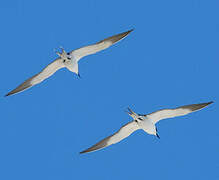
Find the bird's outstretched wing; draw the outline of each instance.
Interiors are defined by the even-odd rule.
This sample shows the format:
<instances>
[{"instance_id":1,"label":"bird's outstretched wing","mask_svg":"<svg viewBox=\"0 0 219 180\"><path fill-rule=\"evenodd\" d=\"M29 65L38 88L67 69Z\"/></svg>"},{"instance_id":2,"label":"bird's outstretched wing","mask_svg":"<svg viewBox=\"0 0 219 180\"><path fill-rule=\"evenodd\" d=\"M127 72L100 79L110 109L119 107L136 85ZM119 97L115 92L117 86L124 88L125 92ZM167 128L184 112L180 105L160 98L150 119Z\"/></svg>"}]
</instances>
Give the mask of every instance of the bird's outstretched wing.
<instances>
[{"instance_id":1,"label":"bird's outstretched wing","mask_svg":"<svg viewBox=\"0 0 219 180\"><path fill-rule=\"evenodd\" d=\"M80 153L80 154L90 152L104 148L108 146L119 142L130 135L135 131L139 129L140 129L137 123L138 122L133 121L129 123L120 128L121 129L114 134L102 140L96 144L89 148L81 152Z\"/></svg>"},{"instance_id":2,"label":"bird's outstretched wing","mask_svg":"<svg viewBox=\"0 0 219 180\"><path fill-rule=\"evenodd\" d=\"M61 58L58 58L50 64L39 73L28 79L16 88L15 89L11 91L7 94L4 96L8 96L25 90L26 89L31 87L41 82L52 75L58 70L61 68L65 67L65 66Z\"/></svg>"},{"instance_id":3,"label":"bird's outstretched wing","mask_svg":"<svg viewBox=\"0 0 219 180\"><path fill-rule=\"evenodd\" d=\"M82 47L78 49L71 51L70 54L74 56L78 62L82 57L98 52L107 48L119 41L126 37L129 33L133 31L133 29L126 32L121 33L105 39L98 42L94 44Z\"/></svg>"},{"instance_id":4,"label":"bird's outstretched wing","mask_svg":"<svg viewBox=\"0 0 219 180\"><path fill-rule=\"evenodd\" d=\"M212 102L211 100L211 102L196 104L187 105L175 108L176 109L165 109L159 110L150 114L144 115L146 116L150 119L151 119L154 124L156 123L160 120L168 118L173 118L173 117L186 115L190 113L201 109L214 102Z\"/></svg>"}]
</instances>

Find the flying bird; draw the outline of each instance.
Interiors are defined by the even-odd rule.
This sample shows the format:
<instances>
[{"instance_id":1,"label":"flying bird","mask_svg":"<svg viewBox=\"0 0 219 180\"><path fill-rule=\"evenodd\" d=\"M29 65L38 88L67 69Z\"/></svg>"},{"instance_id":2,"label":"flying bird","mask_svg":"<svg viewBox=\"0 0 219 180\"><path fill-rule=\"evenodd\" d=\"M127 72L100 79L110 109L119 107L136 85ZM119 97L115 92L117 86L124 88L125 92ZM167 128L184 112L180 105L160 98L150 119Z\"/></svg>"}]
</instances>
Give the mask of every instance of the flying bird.
<instances>
[{"instance_id":1,"label":"flying bird","mask_svg":"<svg viewBox=\"0 0 219 180\"><path fill-rule=\"evenodd\" d=\"M94 44L86 46L80 48L67 53L66 52L62 47L61 50L61 54L60 52L56 52L59 57L56 59L39 73L30 78L25 81L20 85L18 87L11 91L7 94L4 96L8 96L25 90L35 85L40 83L46 79L51 76L58 70L65 67L69 70L75 73L80 77L79 71L78 68L78 61L85 56L96 53L107 48L126 37L129 33L133 31L133 29L130 30L116 35L115 35L100 41Z\"/></svg>"},{"instance_id":2,"label":"flying bird","mask_svg":"<svg viewBox=\"0 0 219 180\"><path fill-rule=\"evenodd\" d=\"M176 109L165 109L159 110L149 114L143 115L138 114L134 112L133 112L129 107L127 112L133 119L133 121L128 123L120 128L116 133L102 140L96 144L89 148L81 152L79 154L95 151L117 143L124 139L130 135L137 130L140 129L144 130L146 133L157 136L159 138L160 138L158 134L157 129L155 124L159 121L163 119L172 118L174 117L186 115L190 113L201 109L214 102L210 102L198 104L187 105L175 108Z\"/></svg>"}]
</instances>

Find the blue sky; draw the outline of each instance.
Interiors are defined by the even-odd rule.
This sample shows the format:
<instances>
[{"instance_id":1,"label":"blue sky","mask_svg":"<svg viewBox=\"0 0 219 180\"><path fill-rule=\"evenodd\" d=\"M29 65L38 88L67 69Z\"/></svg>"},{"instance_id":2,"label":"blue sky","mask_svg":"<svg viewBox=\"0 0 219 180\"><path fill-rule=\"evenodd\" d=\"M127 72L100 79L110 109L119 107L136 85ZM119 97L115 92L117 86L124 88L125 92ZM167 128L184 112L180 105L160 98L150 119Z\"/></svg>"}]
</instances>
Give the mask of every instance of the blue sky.
<instances>
[{"instance_id":1,"label":"blue sky","mask_svg":"<svg viewBox=\"0 0 219 180\"><path fill-rule=\"evenodd\" d=\"M193 179L218 179L219 159L219 129L218 111L219 93L218 79L219 55L219 1L189 0L177 1L173 0L121 1L112 0L108 1L93 0L73 1L38 1L17 0L1 2L0 11L0 29L1 69L0 73L1 81L0 91L2 95L1 103L0 134L1 139L0 158L0 179L8 180L17 179L27 180L92 179L102 179L106 180L117 179L166 179L170 180ZM132 119L123 111L129 106L138 113L148 113L163 108L169 108L188 104L206 102L212 100L216 103L204 109L186 116L162 121L157 124L160 140L141 131L137 131L123 141L100 151L82 155L78 153L89 147L103 138L115 132L123 125ZM82 79L65 69L60 70L52 77L40 84L19 94L6 98L2 97L26 79L38 72L57 57L53 49L62 46L68 51L95 42L112 35L131 29L136 28L127 38L106 50L82 59L79 64L79 69Z\"/></svg>"}]
</instances>

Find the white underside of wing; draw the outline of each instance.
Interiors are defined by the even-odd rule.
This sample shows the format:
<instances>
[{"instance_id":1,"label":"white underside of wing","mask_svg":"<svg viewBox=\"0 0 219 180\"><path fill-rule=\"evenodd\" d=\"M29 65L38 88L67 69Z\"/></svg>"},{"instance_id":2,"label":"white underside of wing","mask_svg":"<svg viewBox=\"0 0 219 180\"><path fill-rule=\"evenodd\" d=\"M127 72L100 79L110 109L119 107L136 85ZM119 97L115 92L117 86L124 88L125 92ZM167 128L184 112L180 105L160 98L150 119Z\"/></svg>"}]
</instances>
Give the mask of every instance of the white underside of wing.
<instances>
[{"instance_id":1,"label":"white underside of wing","mask_svg":"<svg viewBox=\"0 0 219 180\"><path fill-rule=\"evenodd\" d=\"M209 102L196 104L192 104L183 106L173 109L165 109L154 112L150 114L146 115L154 124L160 120L162 119L171 118L178 116L181 116L186 115L192 112L197 111L208 106L208 105L213 103L213 101Z\"/></svg>"},{"instance_id":2,"label":"white underside of wing","mask_svg":"<svg viewBox=\"0 0 219 180\"><path fill-rule=\"evenodd\" d=\"M61 59L59 58L58 58L50 64L39 73L28 79L21 84L13 90L9 92L6 96L7 96L21 92L41 82L52 75L58 70L61 68L65 67Z\"/></svg>"},{"instance_id":3,"label":"white underside of wing","mask_svg":"<svg viewBox=\"0 0 219 180\"><path fill-rule=\"evenodd\" d=\"M172 118L178 116L182 116L188 114L192 112L190 109L184 109L178 108L180 109L165 109L158 111L155 112L148 115L147 115L150 120L151 118L151 120L154 124L160 120L168 118Z\"/></svg>"},{"instance_id":4,"label":"white underside of wing","mask_svg":"<svg viewBox=\"0 0 219 180\"><path fill-rule=\"evenodd\" d=\"M72 52L73 56L77 59L75 60L78 61L83 57L91 54L94 54L111 46L112 44L112 42L108 41L104 42L103 42L96 44L83 47Z\"/></svg>"},{"instance_id":5,"label":"white underside of wing","mask_svg":"<svg viewBox=\"0 0 219 180\"><path fill-rule=\"evenodd\" d=\"M120 129L119 131L112 135L102 140L91 147L79 153L85 153L94 151L104 148L108 146L119 142L130 135L135 131L139 129L140 129L138 125L134 120L133 122L131 122L125 125L121 128Z\"/></svg>"},{"instance_id":6,"label":"white underside of wing","mask_svg":"<svg viewBox=\"0 0 219 180\"><path fill-rule=\"evenodd\" d=\"M54 61L50 64L38 74L31 80L31 84L34 85L39 83L51 76L58 70L64 67L65 67L65 66L62 59L58 58L60 59L58 59Z\"/></svg>"},{"instance_id":7,"label":"white underside of wing","mask_svg":"<svg viewBox=\"0 0 219 180\"><path fill-rule=\"evenodd\" d=\"M105 49L118 42L124 38L131 32L133 31L133 29L110 37L109 37L94 44L82 47L78 49L74 50L70 53L75 58L77 62L83 57L88 55L93 54Z\"/></svg>"},{"instance_id":8,"label":"white underside of wing","mask_svg":"<svg viewBox=\"0 0 219 180\"><path fill-rule=\"evenodd\" d=\"M133 121L129 123L124 126L117 132L112 136L111 136L107 142L108 145L114 144L119 142L124 139L130 135L135 131L139 129L140 129L138 125L135 121Z\"/></svg>"}]
</instances>

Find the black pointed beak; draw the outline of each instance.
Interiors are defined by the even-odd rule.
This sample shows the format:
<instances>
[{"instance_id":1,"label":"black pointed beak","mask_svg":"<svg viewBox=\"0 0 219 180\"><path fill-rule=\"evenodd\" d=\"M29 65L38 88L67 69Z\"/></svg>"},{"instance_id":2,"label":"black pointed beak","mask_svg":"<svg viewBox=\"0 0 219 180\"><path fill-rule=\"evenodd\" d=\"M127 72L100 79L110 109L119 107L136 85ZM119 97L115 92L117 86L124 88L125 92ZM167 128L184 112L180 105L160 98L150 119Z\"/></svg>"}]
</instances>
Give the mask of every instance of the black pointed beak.
<instances>
[{"instance_id":1,"label":"black pointed beak","mask_svg":"<svg viewBox=\"0 0 219 180\"><path fill-rule=\"evenodd\" d=\"M131 108L128 107L127 109L130 115L134 114L133 113L133 110L132 112Z\"/></svg>"},{"instance_id":2,"label":"black pointed beak","mask_svg":"<svg viewBox=\"0 0 219 180\"><path fill-rule=\"evenodd\" d=\"M130 108L128 106L127 110L124 111L130 115L132 115L132 112Z\"/></svg>"},{"instance_id":3,"label":"black pointed beak","mask_svg":"<svg viewBox=\"0 0 219 180\"><path fill-rule=\"evenodd\" d=\"M160 140L160 135L159 137L158 133L156 133L157 138L159 138Z\"/></svg>"},{"instance_id":4,"label":"black pointed beak","mask_svg":"<svg viewBox=\"0 0 219 180\"><path fill-rule=\"evenodd\" d=\"M157 130L157 126L156 128L156 134L157 138L161 139L160 138L160 137Z\"/></svg>"}]
</instances>

